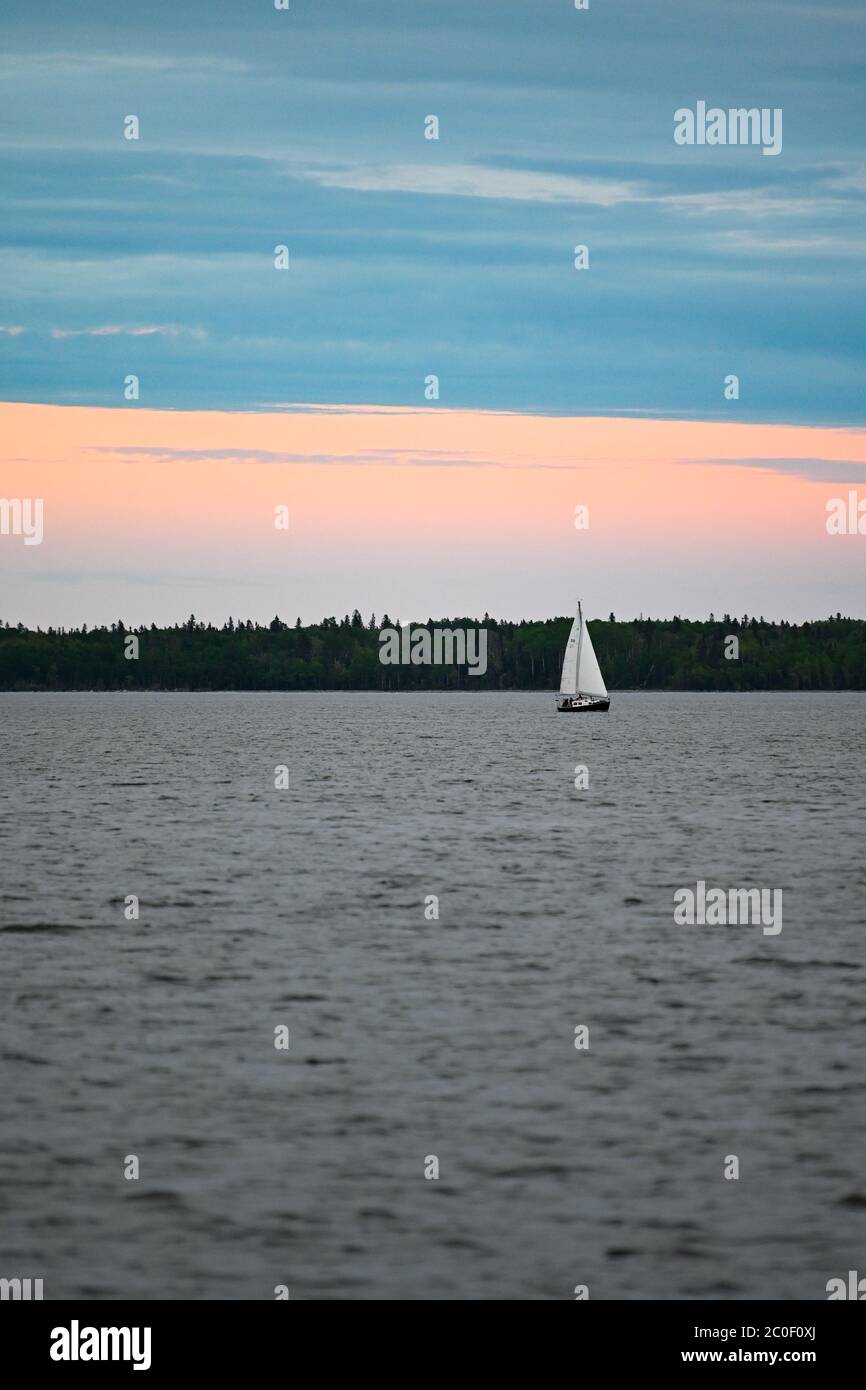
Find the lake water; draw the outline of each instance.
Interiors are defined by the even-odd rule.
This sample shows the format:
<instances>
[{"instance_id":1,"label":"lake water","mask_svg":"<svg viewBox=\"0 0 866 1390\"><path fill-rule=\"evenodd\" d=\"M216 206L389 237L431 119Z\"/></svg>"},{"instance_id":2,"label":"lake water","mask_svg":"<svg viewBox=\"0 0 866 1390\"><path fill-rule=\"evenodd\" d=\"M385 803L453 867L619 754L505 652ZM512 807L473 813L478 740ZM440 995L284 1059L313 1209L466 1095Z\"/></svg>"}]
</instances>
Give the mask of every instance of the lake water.
<instances>
[{"instance_id":1,"label":"lake water","mask_svg":"<svg viewBox=\"0 0 866 1390\"><path fill-rule=\"evenodd\" d=\"M0 1174L0 1276L43 1277L46 1298L272 1298L279 1283L296 1299L569 1299L585 1283L592 1298L824 1298L827 1279L866 1267L863 1078L866 760L866 694L614 694L610 715L556 715L553 697L533 694L177 694L2 694ZM675 925L672 894L702 878L709 885L783 889L783 927ZM140 920L124 919L126 895L140 897ZM424 918L427 896L439 896L439 921ZM278 764L289 768L289 790L274 790ZM589 768L589 788L575 790L575 765ZM739 1158L739 1180L724 1179L727 1155ZM289 1051L274 1048L278 1026L290 1028ZM124 1178L126 1156L139 1158L139 1180ZM577 1026L589 1027L589 1049L575 1050ZM439 1158L439 1180L423 1176L428 1155Z\"/></svg>"}]
</instances>

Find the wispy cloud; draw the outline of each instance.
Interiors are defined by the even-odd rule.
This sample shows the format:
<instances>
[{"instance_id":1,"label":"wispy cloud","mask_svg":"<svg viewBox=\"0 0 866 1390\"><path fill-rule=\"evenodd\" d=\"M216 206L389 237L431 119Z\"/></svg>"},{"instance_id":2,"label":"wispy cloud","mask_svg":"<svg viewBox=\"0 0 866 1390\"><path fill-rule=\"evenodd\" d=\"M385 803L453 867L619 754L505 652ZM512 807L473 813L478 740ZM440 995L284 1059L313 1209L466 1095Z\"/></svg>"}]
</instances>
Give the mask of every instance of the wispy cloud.
<instances>
[{"instance_id":1,"label":"wispy cloud","mask_svg":"<svg viewBox=\"0 0 866 1390\"><path fill-rule=\"evenodd\" d=\"M292 174L308 178L324 187L369 192L392 192L550 203L585 204L607 207L640 200L639 187L626 181L611 179L592 179L533 170L499 168L469 164L392 164L388 165L348 165L344 167L293 169Z\"/></svg>"},{"instance_id":2,"label":"wispy cloud","mask_svg":"<svg viewBox=\"0 0 866 1390\"><path fill-rule=\"evenodd\" d=\"M68 329L52 328L49 335L55 339L62 339L83 336L95 337L124 336L138 337L157 336L176 337L186 335L203 339L206 335L203 329L186 329L172 325L155 325L133 326L105 325L78 329Z\"/></svg>"},{"instance_id":3,"label":"wispy cloud","mask_svg":"<svg viewBox=\"0 0 866 1390\"><path fill-rule=\"evenodd\" d=\"M19 325L9 326L0 325L0 334L12 337L16 337L22 334L26 331L24 327Z\"/></svg>"},{"instance_id":4,"label":"wispy cloud","mask_svg":"<svg viewBox=\"0 0 866 1390\"><path fill-rule=\"evenodd\" d=\"M721 249L760 255L838 258L862 258L866 252L866 238L847 238L829 235L821 235L794 237L775 237L762 232L743 230L726 230L714 234L709 240Z\"/></svg>"},{"instance_id":5,"label":"wispy cloud","mask_svg":"<svg viewBox=\"0 0 866 1390\"><path fill-rule=\"evenodd\" d=\"M844 208L848 206L847 199L829 197L820 187L813 194L781 194L773 188L758 188L733 190L724 188L685 193L647 195L635 200L654 203L697 215L719 217L751 217L758 218L812 215L819 211L826 213L831 207Z\"/></svg>"},{"instance_id":6,"label":"wispy cloud","mask_svg":"<svg viewBox=\"0 0 866 1390\"><path fill-rule=\"evenodd\" d=\"M862 193L866 194L866 164L850 161L837 167L839 172L831 173L827 180L828 186L834 189Z\"/></svg>"},{"instance_id":7,"label":"wispy cloud","mask_svg":"<svg viewBox=\"0 0 866 1390\"><path fill-rule=\"evenodd\" d=\"M167 446L92 446L90 452L162 462L225 462L242 465L264 464L268 465L427 468L490 468L495 469L560 468L573 471L574 465L569 463L539 463L534 460L519 462L488 458L462 451L381 449L360 450L352 453L292 453L259 449L226 448L222 449L178 449Z\"/></svg>"},{"instance_id":8,"label":"wispy cloud","mask_svg":"<svg viewBox=\"0 0 866 1390\"><path fill-rule=\"evenodd\" d=\"M466 409L439 406L363 404L314 403L304 402L255 402L255 407L260 409L284 411L302 414L396 415L418 415L467 414ZM507 410L473 409L471 413L473 417L479 415L491 415L496 416L517 415L523 412Z\"/></svg>"},{"instance_id":9,"label":"wispy cloud","mask_svg":"<svg viewBox=\"0 0 866 1390\"><path fill-rule=\"evenodd\" d=\"M24 75L42 78L68 76L79 80L87 70L106 74L177 75L184 79L207 78L240 75L252 71L252 64L238 59L211 55L174 55L137 53L126 49L122 51L8 51L0 60L0 79L8 81L21 80Z\"/></svg>"},{"instance_id":10,"label":"wispy cloud","mask_svg":"<svg viewBox=\"0 0 866 1390\"><path fill-rule=\"evenodd\" d=\"M862 460L815 458L810 457L764 458L707 457L703 458L685 458L677 460L679 464L734 467L772 470L786 475L824 482L846 482L863 483L866 479L866 461Z\"/></svg>"},{"instance_id":11,"label":"wispy cloud","mask_svg":"<svg viewBox=\"0 0 866 1390\"><path fill-rule=\"evenodd\" d=\"M292 165L291 176L312 181L323 187L372 193L396 193L612 208L632 204L648 204L696 216L757 219L812 215L819 211L850 209L850 194L863 188L863 174L859 172L818 183L808 191L784 192L772 184L736 189L725 187L676 192L653 188L651 181L601 175L586 176L541 169L499 165L411 163L374 165L361 163L326 166Z\"/></svg>"}]
</instances>

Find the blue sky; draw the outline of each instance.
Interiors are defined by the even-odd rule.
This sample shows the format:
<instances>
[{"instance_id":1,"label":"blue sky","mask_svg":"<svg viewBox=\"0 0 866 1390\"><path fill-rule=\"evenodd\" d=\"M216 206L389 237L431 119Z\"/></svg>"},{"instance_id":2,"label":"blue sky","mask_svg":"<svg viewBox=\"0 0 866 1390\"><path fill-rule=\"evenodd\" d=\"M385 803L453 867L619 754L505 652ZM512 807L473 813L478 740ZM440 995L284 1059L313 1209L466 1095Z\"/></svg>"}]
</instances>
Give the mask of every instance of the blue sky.
<instances>
[{"instance_id":1,"label":"blue sky","mask_svg":"<svg viewBox=\"0 0 866 1390\"><path fill-rule=\"evenodd\" d=\"M425 375L440 376L440 405L574 414L623 412L690 418L864 424L865 5L859 0L822 4L764 0L594 0L580 13L569 0L292 1L289 12L275 12L271 0L153 0L136 6L99 0L6 0L3 11L0 255L0 399L121 406L124 375L141 376L141 404L156 408L261 409L283 402L422 404ZM719 106L782 107L783 153L768 159L756 148L681 148L673 143L673 112L702 99ZM139 142L123 140L123 118L133 112L142 122ZM574 244L590 246L590 270L573 270ZM291 270L273 270L273 247L290 246ZM741 377L741 400L722 399L728 372ZM424 117L440 119L440 140L423 139Z\"/></svg>"}]
</instances>

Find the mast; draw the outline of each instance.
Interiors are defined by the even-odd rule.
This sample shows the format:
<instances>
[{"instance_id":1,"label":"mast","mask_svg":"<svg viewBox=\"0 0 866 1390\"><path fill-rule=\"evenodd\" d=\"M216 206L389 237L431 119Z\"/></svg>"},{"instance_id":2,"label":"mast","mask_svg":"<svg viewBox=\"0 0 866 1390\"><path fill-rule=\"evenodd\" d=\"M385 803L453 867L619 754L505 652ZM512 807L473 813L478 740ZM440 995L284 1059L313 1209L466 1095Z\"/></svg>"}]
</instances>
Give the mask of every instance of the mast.
<instances>
[{"instance_id":1,"label":"mast","mask_svg":"<svg viewBox=\"0 0 866 1390\"><path fill-rule=\"evenodd\" d=\"M577 658L576 677L575 684L577 697L580 697L580 679L581 651L583 635L583 625L581 603L578 599L578 610L579 632Z\"/></svg>"}]
</instances>

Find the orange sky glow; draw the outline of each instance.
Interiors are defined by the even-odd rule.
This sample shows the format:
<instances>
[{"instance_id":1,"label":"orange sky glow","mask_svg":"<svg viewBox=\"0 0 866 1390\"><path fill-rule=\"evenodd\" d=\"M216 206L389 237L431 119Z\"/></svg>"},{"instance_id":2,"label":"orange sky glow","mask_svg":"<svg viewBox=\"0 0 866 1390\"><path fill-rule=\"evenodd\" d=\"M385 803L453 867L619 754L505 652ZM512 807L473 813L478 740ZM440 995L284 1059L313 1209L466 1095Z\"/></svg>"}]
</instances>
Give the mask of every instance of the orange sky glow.
<instances>
[{"instance_id":1,"label":"orange sky glow","mask_svg":"<svg viewBox=\"0 0 866 1390\"><path fill-rule=\"evenodd\" d=\"M17 536L0 536L4 620L28 622L175 621L192 611L217 622L231 613L313 620L357 606L409 617L490 613L519 618L567 612L580 592L593 613L704 615L710 609L802 618L840 610L864 617L865 537L827 535L826 503L858 486L866 497L866 432L834 428L636 419L530 416L467 411L305 407L269 413L189 412L0 403L1 496L44 499L44 541L26 548ZM289 532L274 529L274 508L289 506ZM574 529L577 505L589 509L589 530Z\"/></svg>"}]
</instances>

